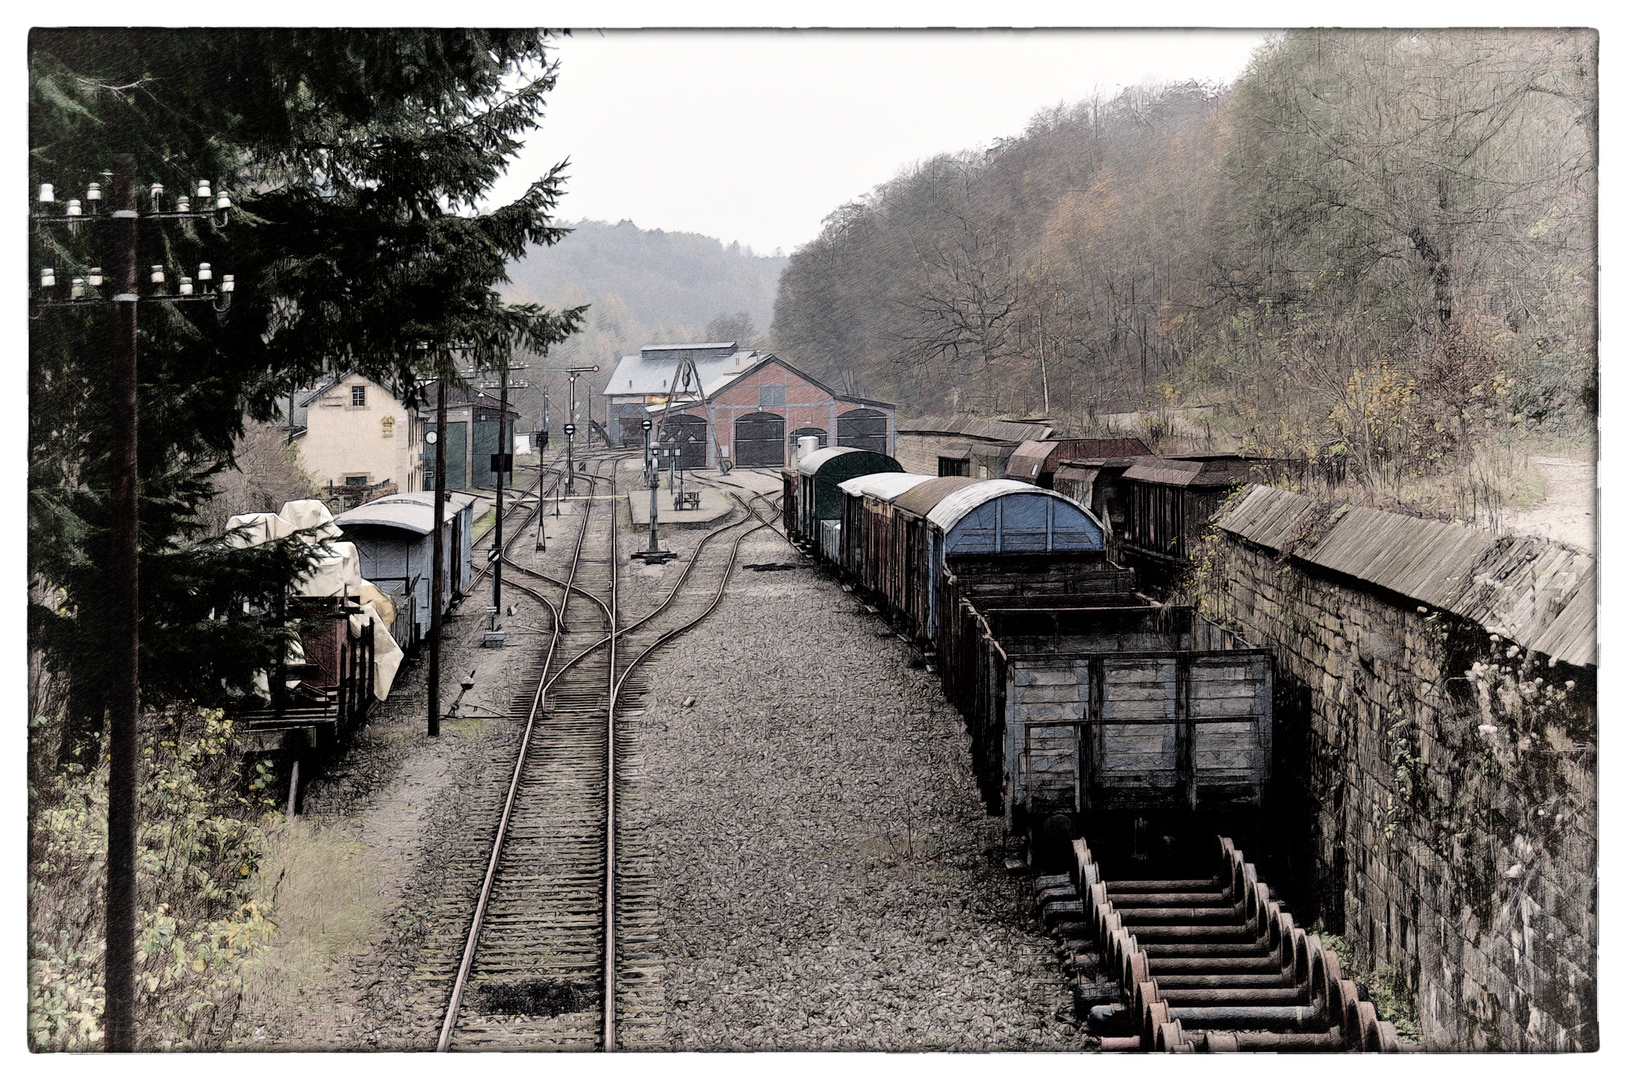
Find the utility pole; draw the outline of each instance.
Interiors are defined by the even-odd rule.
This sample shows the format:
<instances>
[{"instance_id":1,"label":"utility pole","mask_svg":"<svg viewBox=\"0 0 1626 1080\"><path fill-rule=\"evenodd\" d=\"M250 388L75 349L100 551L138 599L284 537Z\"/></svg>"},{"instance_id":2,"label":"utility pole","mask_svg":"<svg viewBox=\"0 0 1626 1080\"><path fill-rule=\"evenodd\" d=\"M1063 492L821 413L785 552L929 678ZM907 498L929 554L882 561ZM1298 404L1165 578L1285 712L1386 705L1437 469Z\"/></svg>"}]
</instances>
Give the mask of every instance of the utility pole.
<instances>
[{"instance_id":1,"label":"utility pole","mask_svg":"<svg viewBox=\"0 0 1626 1080\"><path fill-rule=\"evenodd\" d=\"M502 565L504 556L503 533L505 472L511 467L512 457L511 437L507 434L508 390L509 365L501 368L500 379L499 418L497 459L493 561L493 584L492 605L496 610L491 628L494 632L500 624L501 614ZM512 365L518 371L527 365ZM527 384L521 382L521 389Z\"/></svg>"},{"instance_id":2,"label":"utility pole","mask_svg":"<svg viewBox=\"0 0 1626 1080\"><path fill-rule=\"evenodd\" d=\"M566 426L567 442L567 467L565 493L573 496L574 490L573 438L577 416L577 408L575 386L577 378L582 374L599 371L599 366L595 364L590 366L575 366L564 369L569 377L569 422Z\"/></svg>"},{"instance_id":3,"label":"utility pole","mask_svg":"<svg viewBox=\"0 0 1626 1080\"><path fill-rule=\"evenodd\" d=\"M55 214L55 184L41 184L34 226L65 224L72 233L84 226L109 224L112 247L112 296L102 295L102 268L90 267L85 277L74 277L66 300L57 294L53 267L40 267L38 299L29 306L52 307L113 304L113 340L106 388L109 394L109 533L104 554L106 566L107 719L109 763L105 900L104 1047L109 1052L132 1052L135 1041L135 951L139 738L139 507L138 402L137 273L139 213L133 183L134 155L116 154L108 178L113 209L105 216L98 213L103 196L101 182L89 184L84 200L70 199L63 214ZM153 265L147 301L170 304L205 301L221 316L229 310L235 285L232 275L224 275L216 292L211 264L199 263L197 279L182 274L174 294L160 291L166 280L163 265ZM170 212L162 209L163 185L151 186L151 219L208 219L216 229L226 226L232 204L225 190L215 194L206 180L198 180L195 193L201 208L190 210L190 194Z\"/></svg>"},{"instance_id":4,"label":"utility pole","mask_svg":"<svg viewBox=\"0 0 1626 1080\"><path fill-rule=\"evenodd\" d=\"M106 887L106 956L105 1047L110 1052L130 1052L134 1050L137 792L139 689L139 580L137 358L137 212L132 180L134 156L115 154L113 175L114 323L111 462L113 467L111 556L112 600L107 610L110 643L108 861Z\"/></svg>"},{"instance_id":5,"label":"utility pole","mask_svg":"<svg viewBox=\"0 0 1626 1080\"><path fill-rule=\"evenodd\" d=\"M438 737L440 716L440 645L442 621L442 593L444 585L443 561L445 557L443 520L445 503L446 417L445 382L450 363L442 353L442 366L437 378L436 430L430 434L435 450L435 493L433 519L431 614L429 637L428 704L427 733L429 737Z\"/></svg>"}]
</instances>

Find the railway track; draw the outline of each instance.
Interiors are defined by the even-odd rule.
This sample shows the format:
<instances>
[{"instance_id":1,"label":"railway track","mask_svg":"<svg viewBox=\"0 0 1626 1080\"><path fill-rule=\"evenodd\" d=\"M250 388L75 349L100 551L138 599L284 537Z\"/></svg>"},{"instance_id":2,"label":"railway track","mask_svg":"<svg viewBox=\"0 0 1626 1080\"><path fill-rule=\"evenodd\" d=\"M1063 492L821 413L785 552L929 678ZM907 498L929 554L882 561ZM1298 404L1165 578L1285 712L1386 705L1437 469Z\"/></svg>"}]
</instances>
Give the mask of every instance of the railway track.
<instances>
[{"instance_id":1,"label":"railway track","mask_svg":"<svg viewBox=\"0 0 1626 1080\"><path fill-rule=\"evenodd\" d=\"M511 711L525 726L459 962L437 1044L438 1049L504 1049L609 1050L659 1045L665 1023L655 892L642 839L619 828L621 800L637 797L643 762L634 738L623 738L622 726L633 730L651 691L640 670L641 662L667 641L698 623L720 602L742 537L767 524L746 499L737 499L741 512L702 538L659 603L636 618L625 617L618 596L619 532L613 465L610 477L591 476L589 498L581 502L570 568L563 578L507 560L512 587L539 602L553 632L531 675L532 690ZM738 533L732 544L720 542L731 531Z\"/></svg>"},{"instance_id":2,"label":"railway track","mask_svg":"<svg viewBox=\"0 0 1626 1080\"><path fill-rule=\"evenodd\" d=\"M1354 982L1342 976L1336 954L1301 928L1228 838L1211 841L1208 853L1166 869L1166 877L1106 877L1086 840L1075 840L1067 873L1038 877L1035 887L1045 922L1066 944L1075 978L1075 1001L1101 1036L1102 1050L1177 1052L1389 1052L1401 1050L1393 1025L1381 1020Z\"/></svg>"}]
</instances>

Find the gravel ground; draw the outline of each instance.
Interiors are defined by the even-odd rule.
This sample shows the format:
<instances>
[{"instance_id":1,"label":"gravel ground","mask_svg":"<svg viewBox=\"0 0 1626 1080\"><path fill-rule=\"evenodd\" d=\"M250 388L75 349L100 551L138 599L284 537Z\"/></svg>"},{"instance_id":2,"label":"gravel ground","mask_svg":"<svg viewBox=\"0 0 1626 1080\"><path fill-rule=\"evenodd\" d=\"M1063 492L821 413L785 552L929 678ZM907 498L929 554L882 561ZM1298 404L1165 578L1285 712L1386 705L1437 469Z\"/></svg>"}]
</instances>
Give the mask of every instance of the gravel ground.
<instances>
[{"instance_id":1,"label":"gravel ground","mask_svg":"<svg viewBox=\"0 0 1626 1080\"><path fill-rule=\"evenodd\" d=\"M912 650L827 576L810 569L738 573L721 608L696 632L672 644L651 669L655 691L636 729L645 777L624 812L657 860L666 1016L664 1046L682 1050L1059 1050L1085 1047L1054 949L1034 918L1030 878L1005 869L1006 838L977 802L962 724ZM481 720L447 721L438 741L423 734L424 665L420 659L338 762L308 788L305 822L358 844L378 912L358 942L328 967L280 982L247 1002L236 1049L421 1050L431 1047L445 993L420 974L473 900L464 896L469 835L488 833L511 762L517 725ZM463 713L500 713L523 680L529 649L480 650L483 603L472 600L450 630L443 699L450 702L464 673L479 668ZM763 529L741 546L741 564L802 561L778 535ZM777 475L735 475L742 487L777 490Z\"/></svg>"},{"instance_id":2,"label":"gravel ground","mask_svg":"<svg viewBox=\"0 0 1626 1080\"><path fill-rule=\"evenodd\" d=\"M739 573L723 604L701 631L674 644L651 672L656 690L642 726L646 781L627 824L643 828L658 856L669 1046L687 1050L1077 1050L1085 1046L1052 944L1036 922L1029 878L1006 870L1003 832L977 802L962 723L913 651L829 577L810 569ZM741 547L741 563L799 559L781 537L763 530Z\"/></svg>"}]
</instances>

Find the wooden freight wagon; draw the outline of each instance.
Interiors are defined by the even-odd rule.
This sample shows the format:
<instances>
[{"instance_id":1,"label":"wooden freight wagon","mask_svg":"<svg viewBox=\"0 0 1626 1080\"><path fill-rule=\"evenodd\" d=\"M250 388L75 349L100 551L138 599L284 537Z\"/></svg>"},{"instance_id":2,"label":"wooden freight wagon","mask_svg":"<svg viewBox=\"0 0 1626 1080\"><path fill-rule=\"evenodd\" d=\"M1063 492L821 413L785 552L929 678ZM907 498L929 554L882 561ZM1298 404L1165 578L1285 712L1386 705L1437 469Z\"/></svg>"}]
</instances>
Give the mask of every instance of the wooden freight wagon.
<instances>
[{"instance_id":1,"label":"wooden freight wagon","mask_svg":"<svg viewBox=\"0 0 1626 1080\"><path fill-rule=\"evenodd\" d=\"M855 477L838 485L843 494L839 563L842 573L861 588L882 597L890 606L893 600L888 585L892 579L896 546L894 536L896 521L893 500L901 494L934 478L920 474L887 472Z\"/></svg>"},{"instance_id":2,"label":"wooden freight wagon","mask_svg":"<svg viewBox=\"0 0 1626 1080\"><path fill-rule=\"evenodd\" d=\"M925 548L915 569L920 578L915 587L924 609L910 614L916 619L916 632L934 642L939 634L938 582L951 561L964 558L1090 554L1100 559L1105 545L1104 528L1087 510L1062 495L1018 481L1001 479L979 482L948 493L927 511L924 534Z\"/></svg>"},{"instance_id":3,"label":"wooden freight wagon","mask_svg":"<svg viewBox=\"0 0 1626 1080\"><path fill-rule=\"evenodd\" d=\"M987 806L1019 830L1052 813L1087 815L1096 811L1192 811L1261 804L1270 773L1273 672L1270 654L1207 621L1190 607L1161 605L1052 608L979 607L960 601L956 657L943 659L969 671L954 699L968 717L975 769Z\"/></svg>"},{"instance_id":4,"label":"wooden freight wagon","mask_svg":"<svg viewBox=\"0 0 1626 1080\"><path fill-rule=\"evenodd\" d=\"M404 585L412 596L405 613L411 620L411 643L421 641L428 631L431 618L430 592L433 570L433 491L408 493L375 500L347 511L334 519L359 552L363 576L390 591ZM440 603L443 612L470 587L472 575L473 494L447 491L442 524L444 592Z\"/></svg>"},{"instance_id":5,"label":"wooden freight wagon","mask_svg":"<svg viewBox=\"0 0 1626 1080\"><path fill-rule=\"evenodd\" d=\"M1093 553L963 556L951 559L937 581L939 612L959 613L962 600L979 609L1041 609L1113 606L1146 606L1153 602L1136 592L1135 571L1120 567ZM937 643L940 656L951 657L960 655L959 635L966 632L967 622L958 616L941 619ZM951 699L968 690L961 682L970 678L970 671L950 662L942 666L942 680Z\"/></svg>"}]
</instances>

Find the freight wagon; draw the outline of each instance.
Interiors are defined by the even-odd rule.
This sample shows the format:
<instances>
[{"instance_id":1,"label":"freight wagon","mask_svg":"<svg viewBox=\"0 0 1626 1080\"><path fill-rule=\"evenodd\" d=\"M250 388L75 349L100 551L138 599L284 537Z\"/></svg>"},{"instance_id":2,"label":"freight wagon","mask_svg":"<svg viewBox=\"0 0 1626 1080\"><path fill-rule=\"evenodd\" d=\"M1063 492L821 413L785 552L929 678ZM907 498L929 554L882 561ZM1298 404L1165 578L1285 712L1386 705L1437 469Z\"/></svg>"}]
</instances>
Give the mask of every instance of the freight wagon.
<instances>
[{"instance_id":1,"label":"freight wagon","mask_svg":"<svg viewBox=\"0 0 1626 1080\"><path fill-rule=\"evenodd\" d=\"M362 572L367 579L388 588L403 586L410 599L405 613L413 645L427 634L431 619L430 593L433 569L434 515L434 492L428 491L391 496L369 502L340 514L333 521L344 530L345 538L354 543L360 556ZM468 589L472 576L473 494L447 491L441 528L443 537L442 569L445 588L440 601L443 612Z\"/></svg>"},{"instance_id":2,"label":"freight wagon","mask_svg":"<svg viewBox=\"0 0 1626 1080\"><path fill-rule=\"evenodd\" d=\"M966 673L955 702L967 716L976 774L989 812L1002 814L1018 830L1051 813L1084 814L1102 811L1197 811L1260 805L1270 773L1273 673L1270 655L1211 623L1187 606L1139 605L1040 609L979 607L965 601L956 615L962 624L954 655L941 659Z\"/></svg>"},{"instance_id":3,"label":"freight wagon","mask_svg":"<svg viewBox=\"0 0 1626 1080\"><path fill-rule=\"evenodd\" d=\"M860 588L878 595L891 607L902 595L896 584L902 538L893 502L898 496L934 478L923 474L901 473L877 473L841 482L842 499L839 567Z\"/></svg>"},{"instance_id":4,"label":"freight wagon","mask_svg":"<svg viewBox=\"0 0 1626 1080\"><path fill-rule=\"evenodd\" d=\"M1137 592L1134 573L1105 559L1105 531L1092 513L1061 494L1017 481L887 474L846 480L839 549L817 553L885 603L891 617L936 649L945 692L966 717L977 779L988 809L1020 830L1049 814L1189 812L1225 808L1258 808L1270 775L1273 670L1270 655L1209 622L1191 608L1158 604Z\"/></svg>"},{"instance_id":5,"label":"freight wagon","mask_svg":"<svg viewBox=\"0 0 1626 1080\"><path fill-rule=\"evenodd\" d=\"M797 523L796 539L813 549L820 557L832 562L838 558L841 505L840 483L857 476L878 473L904 471L896 460L887 455L849 447L838 446L816 451L802 457L797 464L798 488L796 501Z\"/></svg>"}]
</instances>

